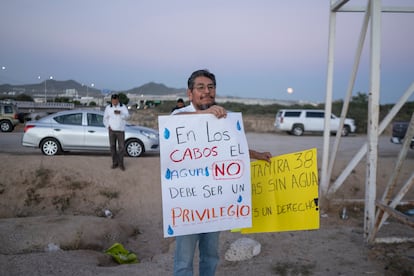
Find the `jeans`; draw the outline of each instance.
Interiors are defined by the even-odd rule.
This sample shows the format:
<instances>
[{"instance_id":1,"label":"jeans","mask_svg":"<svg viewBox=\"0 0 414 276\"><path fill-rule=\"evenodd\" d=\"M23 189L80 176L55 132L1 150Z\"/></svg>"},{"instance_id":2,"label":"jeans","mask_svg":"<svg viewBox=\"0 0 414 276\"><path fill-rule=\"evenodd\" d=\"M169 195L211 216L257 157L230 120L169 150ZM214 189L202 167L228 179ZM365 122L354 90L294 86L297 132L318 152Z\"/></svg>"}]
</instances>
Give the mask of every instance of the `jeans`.
<instances>
[{"instance_id":1,"label":"jeans","mask_svg":"<svg viewBox=\"0 0 414 276\"><path fill-rule=\"evenodd\" d=\"M117 131L109 130L109 136L110 148L112 156L112 164L116 166L120 166L123 167L124 165L125 144L125 132L123 131ZM117 143L118 145L118 151L117 148Z\"/></svg>"},{"instance_id":2,"label":"jeans","mask_svg":"<svg viewBox=\"0 0 414 276\"><path fill-rule=\"evenodd\" d=\"M205 233L180 236L176 236L176 245L174 261L174 276L193 276L193 259L197 242L199 243L199 276L214 276L219 259L218 251L219 235L220 232L213 232L211 233Z\"/></svg>"}]
</instances>

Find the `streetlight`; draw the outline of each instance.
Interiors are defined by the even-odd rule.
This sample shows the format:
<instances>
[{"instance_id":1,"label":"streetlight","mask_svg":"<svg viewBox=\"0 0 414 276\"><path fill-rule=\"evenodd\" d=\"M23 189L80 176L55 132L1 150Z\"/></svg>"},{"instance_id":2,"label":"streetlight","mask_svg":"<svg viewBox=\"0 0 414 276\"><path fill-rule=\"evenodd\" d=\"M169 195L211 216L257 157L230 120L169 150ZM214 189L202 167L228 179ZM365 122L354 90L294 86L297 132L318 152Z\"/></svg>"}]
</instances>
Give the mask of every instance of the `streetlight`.
<instances>
[{"instance_id":1,"label":"streetlight","mask_svg":"<svg viewBox=\"0 0 414 276\"><path fill-rule=\"evenodd\" d=\"M5 65L4 67L3 65L1 68L2 71L5 71L6 69Z\"/></svg>"},{"instance_id":2,"label":"streetlight","mask_svg":"<svg viewBox=\"0 0 414 276\"><path fill-rule=\"evenodd\" d=\"M93 88L94 87L94 83L91 83L91 87Z\"/></svg>"},{"instance_id":3,"label":"streetlight","mask_svg":"<svg viewBox=\"0 0 414 276\"><path fill-rule=\"evenodd\" d=\"M47 100L47 79L45 79L44 95L44 101L46 104ZM49 79L52 80L53 78L53 76L50 76ZM41 78L39 75L38 77L39 81Z\"/></svg>"},{"instance_id":4,"label":"streetlight","mask_svg":"<svg viewBox=\"0 0 414 276\"><path fill-rule=\"evenodd\" d=\"M41 76L39 76L37 77L39 81L41 80Z\"/></svg>"},{"instance_id":5,"label":"streetlight","mask_svg":"<svg viewBox=\"0 0 414 276\"><path fill-rule=\"evenodd\" d=\"M89 87L90 86L86 85L87 89L86 97L88 97L88 93ZM91 87L93 88L94 87L94 83L91 83Z\"/></svg>"}]
</instances>

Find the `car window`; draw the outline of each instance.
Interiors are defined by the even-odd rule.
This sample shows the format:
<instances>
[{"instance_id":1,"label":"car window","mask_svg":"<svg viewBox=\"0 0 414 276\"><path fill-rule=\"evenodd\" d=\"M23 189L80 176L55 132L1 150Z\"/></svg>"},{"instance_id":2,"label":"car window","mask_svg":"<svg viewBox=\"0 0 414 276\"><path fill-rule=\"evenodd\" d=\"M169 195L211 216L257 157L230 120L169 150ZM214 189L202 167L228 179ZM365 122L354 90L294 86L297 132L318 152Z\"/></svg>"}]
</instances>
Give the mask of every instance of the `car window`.
<instances>
[{"instance_id":1,"label":"car window","mask_svg":"<svg viewBox=\"0 0 414 276\"><path fill-rule=\"evenodd\" d=\"M285 113L285 117L299 117L301 112L299 111L286 111Z\"/></svg>"},{"instance_id":2,"label":"car window","mask_svg":"<svg viewBox=\"0 0 414 276\"><path fill-rule=\"evenodd\" d=\"M95 126L104 127L103 120L103 116L98 114L92 113L87 113L87 118L88 126Z\"/></svg>"},{"instance_id":3,"label":"car window","mask_svg":"<svg viewBox=\"0 0 414 276\"><path fill-rule=\"evenodd\" d=\"M6 114L10 114L14 113L13 107L11 106L5 105L4 108L4 113Z\"/></svg>"},{"instance_id":4,"label":"car window","mask_svg":"<svg viewBox=\"0 0 414 276\"><path fill-rule=\"evenodd\" d=\"M82 125L82 113L74 113L76 114L71 114L63 115L55 117L54 118L55 121L61 124L76 125Z\"/></svg>"},{"instance_id":5,"label":"car window","mask_svg":"<svg viewBox=\"0 0 414 276\"><path fill-rule=\"evenodd\" d=\"M306 117L309 118L324 118L324 112L323 112L307 111L306 113Z\"/></svg>"}]
</instances>

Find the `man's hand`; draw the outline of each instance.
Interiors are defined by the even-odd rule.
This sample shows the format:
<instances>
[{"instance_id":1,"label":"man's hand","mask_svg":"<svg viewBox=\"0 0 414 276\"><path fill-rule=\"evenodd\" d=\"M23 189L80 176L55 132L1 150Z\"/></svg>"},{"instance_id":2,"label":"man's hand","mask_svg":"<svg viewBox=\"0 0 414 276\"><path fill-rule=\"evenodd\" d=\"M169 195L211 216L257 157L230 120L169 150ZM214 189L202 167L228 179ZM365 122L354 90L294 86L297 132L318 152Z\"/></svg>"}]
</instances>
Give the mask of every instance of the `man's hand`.
<instances>
[{"instance_id":1,"label":"man's hand","mask_svg":"<svg viewBox=\"0 0 414 276\"><path fill-rule=\"evenodd\" d=\"M268 161L266 162L271 162L271 160L270 160L272 156L270 152L258 152L254 150L249 150L250 158L254 159Z\"/></svg>"},{"instance_id":2,"label":"man's hand","mask_svg":"<svg viewBox=\"0 0 414 276\"><path fill-rule=\"evenodd\" d=\"M221 106L217 105L214 105L205 110L200 110L196 113L207 114L212 114L218 118L226 118L227 114L227 110Z\"/></svg>"}]
</instances>

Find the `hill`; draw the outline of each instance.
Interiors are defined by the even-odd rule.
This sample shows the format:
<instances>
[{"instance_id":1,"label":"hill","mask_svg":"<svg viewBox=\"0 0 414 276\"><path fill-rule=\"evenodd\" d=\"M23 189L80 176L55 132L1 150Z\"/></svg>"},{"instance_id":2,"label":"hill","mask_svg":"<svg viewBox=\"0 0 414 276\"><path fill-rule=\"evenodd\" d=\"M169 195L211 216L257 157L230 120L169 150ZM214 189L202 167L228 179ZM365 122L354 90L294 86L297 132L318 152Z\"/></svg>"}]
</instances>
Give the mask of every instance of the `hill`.
<instances>
[{"instance_id":1,"label":"hill","mask_svg":"<svg viewBox=\"0 0 414 276\"><path fill-rule=\"evenodd\" d=\"M44 94L46 88L48 94L64 94L69 89L76 90L78 96L98 96L103 93L122 92L127 94L160 95L185 95L186 88L178 89L165 86L166 85L152 82L131 89L126 91L110 91L106 90L104 91L91 87L86 86L73 80L60 81L52 79L35 84L16 85L10 84L6 84L0 85L0 95L15 95L24 94L32 96Z\"/></svg>"},{"instance_id":2,"label":"hill","mask_svg":"<svg viewBox=\"0 0 414 276\"><path fill-rule=\"evenodd\" d=\"M137 94L142 94L147 95L145 94L158 95L169 95L173 94L180 95L184 96L186 92L186 88L175 89L177 88L171 88L159 83L150 82L148 83L143 85L139 87L133 88L124 92L124 93Z\"/></svg>"},{"instance_id":3,"label":"hill","mask_svg":"<svg viewBox=\"0 0 414 276\"><path fill-rule=\"evenodd\" d=\"M96 96L101 94L100 90L92 87L88 87L73 80L62 81L51 79L35 84L14 85L10 84L6 84L0 85L0 95L13 95L24 94L32 96L41 94L45 93L45 89L48 94L64 94L67 90L72 89L77 91L78 96L85 96L87 95L92 96Z\"/></svg>"}]
</instances>

